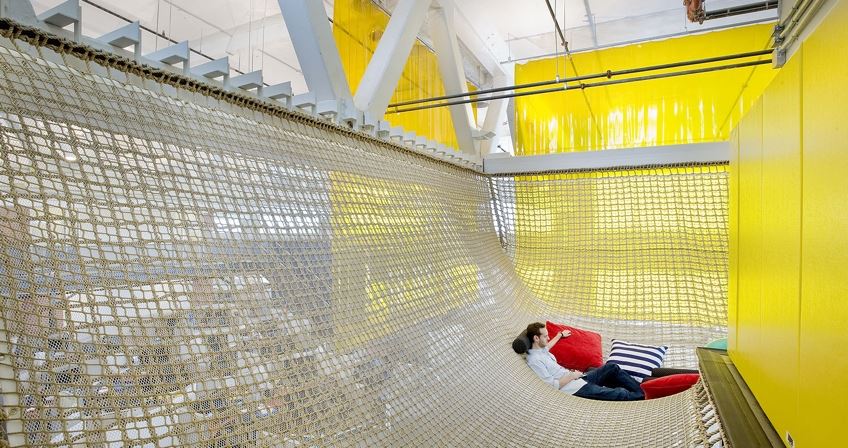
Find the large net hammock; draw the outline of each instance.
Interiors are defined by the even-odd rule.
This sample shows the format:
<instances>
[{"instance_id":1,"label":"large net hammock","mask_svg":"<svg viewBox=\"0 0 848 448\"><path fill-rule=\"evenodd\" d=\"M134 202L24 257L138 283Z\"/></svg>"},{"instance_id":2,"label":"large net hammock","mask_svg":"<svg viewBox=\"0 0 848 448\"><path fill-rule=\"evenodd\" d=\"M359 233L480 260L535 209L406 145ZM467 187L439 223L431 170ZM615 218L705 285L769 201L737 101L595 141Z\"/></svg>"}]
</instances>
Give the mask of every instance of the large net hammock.
<instances>
[{"instance_id":1,"label":"large net hammock","mask_svg":"<svg viewBox=\"0 0 848 448\"><path fill-rule=\"evenodd\" d=\"M713 446L726 443L704 384L665 399L623 403L589 401L560 393L541 382L509 347L513 336L530 321L549 318L601 332L607 345L611 337L671 345L667 366L694 367L692 348L724 333L727 257L726 174L723 166L640 169L492 178L241 96L206 87L2 21L0 43L0 297L0 445L44 447L291 446Z\"/></svg>"}]
</instances>

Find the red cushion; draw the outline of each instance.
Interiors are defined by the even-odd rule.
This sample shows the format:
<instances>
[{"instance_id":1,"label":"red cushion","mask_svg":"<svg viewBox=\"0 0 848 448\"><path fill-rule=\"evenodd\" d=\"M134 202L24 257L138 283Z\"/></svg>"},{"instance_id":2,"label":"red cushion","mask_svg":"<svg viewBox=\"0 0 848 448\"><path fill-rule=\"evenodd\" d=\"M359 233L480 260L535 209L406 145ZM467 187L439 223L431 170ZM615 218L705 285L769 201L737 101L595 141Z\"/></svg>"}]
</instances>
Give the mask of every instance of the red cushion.
<instances>
[{"instance_id":1,"label":"red cushion","mask_svg":"<svg viewBox=\"0 0 848 448\"><path fill-rule=\"evenodd\" d=\"M599 367L603 364L603 360L600 334L593 332L550 322L545 322L549 335L552 339L558 333L563 330L569 330L571 335L558 341L554 346L549 348L550 353L554 356L557 362L565 368L582 371L585 371L593 367Z\"/></svg>"},{"instance_id":2,"label":"red cushion","mask_svg":"<svg viewBox=\"0 0 848 448\"><path fill-rule=\"evenodd\" d=\"M663 397L675 394L687 390L699 380L700 376L697 372L690 374L675 374L644 381L641 385L645 395L645 399L650 399Z\"/></svg>"}]
</instances>

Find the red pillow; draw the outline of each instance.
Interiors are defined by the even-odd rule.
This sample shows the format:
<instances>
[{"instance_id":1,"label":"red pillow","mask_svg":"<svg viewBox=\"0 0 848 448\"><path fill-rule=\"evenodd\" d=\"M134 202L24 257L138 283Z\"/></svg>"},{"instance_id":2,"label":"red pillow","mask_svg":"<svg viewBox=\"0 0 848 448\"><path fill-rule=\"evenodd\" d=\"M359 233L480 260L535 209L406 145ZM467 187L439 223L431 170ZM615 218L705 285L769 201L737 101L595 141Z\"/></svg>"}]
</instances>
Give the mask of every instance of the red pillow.
<instances>
[{"instance_id":1,"label":"red pillow","mask_svg":"<svg viewBox=\"0 0 848 448\"><path fill-rule=\"evenodd\" d=\"M663 397L675 394L687 390L699 380L700 376L697 372L690 374L675 374L644 381L641 385L645 395L645 399L650 399Z\"/></svg>"},{"instance_id":2,"label":"red pillow","mask_svg":"<svg viewBox=\"0 0 848 448\"><path fill-rule=\"evenodd\" d=\"M600 334L589 331L554 323L547 321L545 326L551 339L562 330L570 330L571 336L559 340L555 345L549 348L549 352L554 356L558 364L566 368L584 372L593 367L600 367L603 363L601 340Z\"/></svg>"}]
</instances>

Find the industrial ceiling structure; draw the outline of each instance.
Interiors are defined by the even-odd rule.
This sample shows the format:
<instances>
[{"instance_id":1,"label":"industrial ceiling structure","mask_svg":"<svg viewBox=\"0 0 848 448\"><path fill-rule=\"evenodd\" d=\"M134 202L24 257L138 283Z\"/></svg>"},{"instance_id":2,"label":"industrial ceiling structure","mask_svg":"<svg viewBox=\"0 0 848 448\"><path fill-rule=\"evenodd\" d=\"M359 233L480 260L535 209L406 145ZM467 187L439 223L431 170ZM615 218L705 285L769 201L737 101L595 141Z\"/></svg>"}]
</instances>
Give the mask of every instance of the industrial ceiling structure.
<instances>
[{"instance_id":1,"label":"industrial ceiling structure","mask_svg":"<svg viewBox=\"0 0 848 448\"><path fill-rule=\"evenodd\" d=\"M99 36L134 20L147 30L142 32L143 46L147 49L164 47L187 39L191 48L196 51L193 63L229 56L234 69L243 73L262 68L265 81L270 84L291 81L294 93L304 93L307 89L293 46L276 0L82 0L84 35ZM572 52L687 34L776 19L778 12L774 9L716 19L700 24L687 22L684 6L680 0L645 0L636 2L616 0L550 0L551 5ZM466 68L477 67L477 73L467 73L471 82L485 85L490 74L487 67L492 59L503 65L555 55L562 52L546 0L521 1L509 0L464 0L455 2ZM752 0L713 0L706 3L707 9L720 9L749 4ZM37 14L60 4L63 0L33 0ZM391 14L399 0L376 0L376 4ZM333 0L323 0L329 21L333 15ZM426 43L429 39L426 25L419 37ZM170 39L154 36L153 29Z\"/></svg>"},{"instance_id":2,"label":"industrial ceiling structure","mask_svg":"<svg viewBox=\"0 0 848 448\"><path fill-rule=\"evenodd\" d=\"M449 32L457 37L461 64L459 76L481 90L513 85L514 65L564 54L565 50L574 53L711 31L736 26L774 21L778 18L777 2L750 2L753 0L723 0L697 1L719 17L699 23L687 20L686 6L679 0L648 0L636 2L605 0L450 0L453 10L453 29ZM131 22L138 22L141 29L141 45L147 53L186 41L191 51L191 66L227 57L231 76L262 70L262 82L267 86L289 82L294 95L304 94L310 90L281 10L282 0L79 0L83 19L81 34L88 36L102 36ZM486 149L478 148L479 155L498 148L512 154L514 142L504 106L498 105L496 111L498 118L485 125L486 102L478 105L477 124L470 117L470 130L457 130L460 149L472 147L471 139L491 141ZM426 14L417 36L424 45L435 48L431 35L435 21L433 14ZM371 2L391 17L402 0L362 0L363 6ZM32 0L37 15L61 4L64 0ZM329 23L333 22L334 0L321 0ZM728 12L747 8L746 14L732 14ZM640 66L638 54L634 54L633 67ZM381 118L384 104L380 102L381 113L373 113Z\"/></svg>"}]
</instances>

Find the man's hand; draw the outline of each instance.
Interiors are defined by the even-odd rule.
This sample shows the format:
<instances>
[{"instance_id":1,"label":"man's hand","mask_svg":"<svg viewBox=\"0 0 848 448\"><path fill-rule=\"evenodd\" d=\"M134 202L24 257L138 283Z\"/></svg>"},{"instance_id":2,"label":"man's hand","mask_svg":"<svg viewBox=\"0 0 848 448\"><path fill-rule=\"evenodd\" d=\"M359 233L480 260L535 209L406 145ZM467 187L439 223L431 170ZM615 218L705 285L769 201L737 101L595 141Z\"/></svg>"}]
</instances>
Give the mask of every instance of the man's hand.
<instances>
[{"instance_id":1,"label":"man's hand","mask_svg":"<svg viewBox=\"0 0 848 448\"><path fill-rule=\"evenodd\" d=\"M564 330L560 332L560 337L563 338L569 337L571 334L570 330Z\"/></svg>"}]
</instances>

